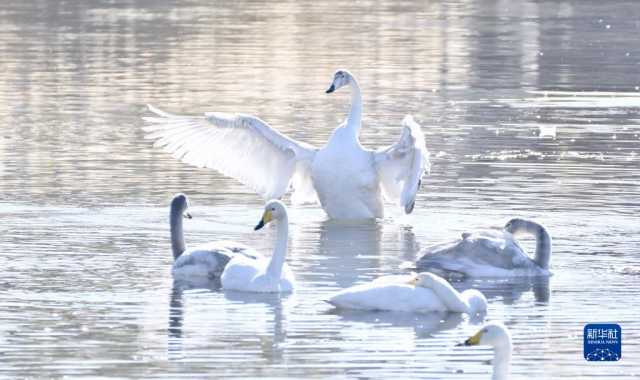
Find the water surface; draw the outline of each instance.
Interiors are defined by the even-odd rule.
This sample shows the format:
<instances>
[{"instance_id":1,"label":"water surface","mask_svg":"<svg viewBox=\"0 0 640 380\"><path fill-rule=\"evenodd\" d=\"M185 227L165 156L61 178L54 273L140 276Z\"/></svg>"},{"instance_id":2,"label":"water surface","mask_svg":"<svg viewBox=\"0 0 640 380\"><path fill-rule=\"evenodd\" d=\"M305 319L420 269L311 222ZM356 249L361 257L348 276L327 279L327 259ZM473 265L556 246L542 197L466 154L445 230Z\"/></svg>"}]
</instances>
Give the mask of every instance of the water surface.
<instances>
[{"instance_id":1,"label":"water surface","mask_svg":"<svg viewBox=\"0 0 640 380\"><path fill-rule=\"evenodd\" d=\"M479 287L490 299L488 319L505 321L514 336L513 378L619 378L640 376L640 330L637 302L640 292L640 90L639 8L634 1L599 2L583 1L396 2L392 1L330 2L288 1L265 5L260 2L152 1L81 2L5 1L0 6L0 68L0 252L0 377L218 377L489 378L489 349L453 347L476 330L480 322L458 315L428 316L379 313L337 313L322 301L335 291L385 274L406 273L421 247L454 238L470 228L500 226L513 216L533 217L546 225L553 235L552 278L547 281L461 282L456 288ZM181 190L191 196L194 218L185 225L188 245L223 238L250 243L265 253L273 247L274 230L251 231L261 214L262 200L235 181L210 171L191 168L152 148L140 129L147 102L174 112L194 113L212 110L256 114L287 135L321 146L347 112L348 93L323 94L336 68L348 68L357 76L364 93L363 145L373 148L395 142L403 115L411 112L423 126L433 165L410 217L393 210L384 220L361 224L330 223L318 207L292 208L289 263L298 277L299 290L291 296L262 296L174 288L170 272L171 258L168 239L168 201ZM620 322L623 330L623 360L605 364L586 363L582 357L582 329L586 322Z\"/></svg>"}]
</instances>

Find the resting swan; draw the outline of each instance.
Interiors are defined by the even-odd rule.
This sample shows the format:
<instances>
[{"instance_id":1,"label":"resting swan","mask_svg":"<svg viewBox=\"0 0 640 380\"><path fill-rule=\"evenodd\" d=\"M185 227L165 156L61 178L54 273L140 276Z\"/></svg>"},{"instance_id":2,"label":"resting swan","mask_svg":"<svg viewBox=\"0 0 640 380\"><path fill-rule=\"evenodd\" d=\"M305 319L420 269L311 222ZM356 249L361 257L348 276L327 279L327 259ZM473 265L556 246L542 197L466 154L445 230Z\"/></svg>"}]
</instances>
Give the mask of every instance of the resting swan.
<instances>
[{"instance_id":1,"label":"resting swan","mask_svg":"<svg viewBox=\"0 0 640 380\"><path fill-rule=\"evenodd\" d=\"M464 342L457 346L487 345L492 347L494 351L493 366L493 371L492 380L505 380L510 378L510 366L512 351L512 341L510 333L506 326L498 322L490 322L485 325L475 334Z\"/></svg>"},{"instance_id":2,"label":"resting swan","mask_svg":"<svg viewBox=\"0 0 640 380\"><path fill-rule=\"evenodd\" d=\"M205 244L189 250L186 249L183 231L183 218L192 219L191 215L188 211L189 202L187 196L183 194L176 194L173 199L170 208L170 221L171 243L174 262L172 269L174 280L198 283L205 281L218 279L228 263L235 256L245 256L249 259L255 259L260 256L259 253L244 245L234 242L222 241Z\"/></svg>"},{"instance_id":3,"label":"resting swan","mask_svg":"<svg viewBox=\"0 0 640 380\"><path fill-rule=\"evenodd\" d=\"M461 293L457 291L445 280L431 273L426 272L411 276L408 281L400 281L401 276L391 276L383 277L381 281L375 281L345 289L332 296L327 302L338 308L366 310L378 310L412 312L456 312L474 315L485 312L487 308L487 301L483 294L477 290L471 289L466 290Z\"/></svg>"},{"instance_id":4,"label":"resting swan","mask_svg":"<svg viewBox=\"0 0 640 380\"><path fill-rule=\"evenodd\" d=\"M491 277L540 276L550 276L549 265L551 253L551 238L544 226L529 220L516 218L509 221L502 230L488 230L462 234L462 239L430 247L425 249L417 264L418 270L426 270L439 273L446 272L457 272L472 277ZM514 237L520 233L526 233L533 234L536 238L536 249L534 259L530 259Z\"/></svg>"},{"instance_id":5,"label":"resting swan","mask_svg":"<svg viewBox=\"0 0 640 380\"><path fill-rule=\"evenodd\" d=\"M199 116L184 116L171 114L149 106L155 116L143 118L150 123L143 128L148 133L146 138L156 140L154 144L186 163L219 171L223 174L237 179L267 199L281 198L288 190L292 190L292 203L297 204L320 202L326 213L333 219L353 219L380 218L384 216L383 197L399 205L407 214L412 212L423 174L429 170L429 156L420 127L411 116L404 117L402 134L395 144L376 151L365 149L360 143L358 136L361 125L362 106L360 86L348 71L339 70L335 74L327 94L347 85L351 88L351 108L347 119L334 132L324 147L317 148L285 136L257 117L239 114L209 113Z\"/></svg>"},{"instance_id":6,"label":"resting swan","mask_svg":"<svg viewBox=\"0 0 640 380\"><path fill-rule=\"evenodd\" d=\"M241 255L237 255L230 260L221 276L222 289L264 293L292 292L296 283L293 274L285 262L285 257L288 244L288 218L285 205L277 200L271 200L265 206L264 212L260 222L256 225L255 230L259 230L270 222L275 221L277 239L271 259L259 257L251 258Z\"/></svg>"}]
</instances>

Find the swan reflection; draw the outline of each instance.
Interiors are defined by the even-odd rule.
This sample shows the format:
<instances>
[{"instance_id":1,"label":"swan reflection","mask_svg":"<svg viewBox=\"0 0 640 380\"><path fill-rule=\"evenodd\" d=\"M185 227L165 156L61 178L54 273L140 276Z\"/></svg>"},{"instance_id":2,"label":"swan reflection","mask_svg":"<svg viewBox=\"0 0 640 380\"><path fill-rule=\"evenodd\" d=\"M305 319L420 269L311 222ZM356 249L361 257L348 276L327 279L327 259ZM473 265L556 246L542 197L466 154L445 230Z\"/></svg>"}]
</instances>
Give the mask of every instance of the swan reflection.
<instances>
[{"instance_id":1,"label":"swan reflection","mask_svg":"<svg viewBox=\"0 0 640 380\"><path fill-rule=\"evenodd\" d=\"M185 287L183 283L174 283L170 296L169 313L167 334L168 340L168 357L173 360L182 358L186 356L185 347L187 340L195 343L210 344L206 339L202 341L197 340L203 335L220 335L235 336L239 345L254 344L253 339L258 336L261 355L266 359L276 361L282 359L283 345L286 339L286 304L293 297L270 293L254 293L227 291L222 291L212 282L208 288L203 290L201 286L197 289ZM185 316L189 315L189 309L201 309L193 310L192 322L185 324ZM215 309L217 318L213 319L209 318L211 311L202 309ZM184 333L195 330L199 333L192 336ZM222 304L220 297L225 298ZM216 330L212 334L209 330Z\"/></svg>"}]
</instances>

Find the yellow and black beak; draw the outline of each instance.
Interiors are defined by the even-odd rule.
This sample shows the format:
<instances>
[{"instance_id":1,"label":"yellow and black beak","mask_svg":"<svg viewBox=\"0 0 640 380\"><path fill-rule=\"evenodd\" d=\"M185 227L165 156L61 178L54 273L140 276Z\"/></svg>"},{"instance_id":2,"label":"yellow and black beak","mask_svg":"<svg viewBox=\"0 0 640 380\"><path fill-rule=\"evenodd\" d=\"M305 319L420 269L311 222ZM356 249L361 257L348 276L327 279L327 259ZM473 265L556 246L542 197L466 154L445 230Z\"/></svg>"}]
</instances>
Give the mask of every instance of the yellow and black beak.
<instances>
[{"instance_id":1,"label":"yellow and black beak","mask_svg":"<svg viewBox=\"0 0 640 380\"><path fill-rule=\"evenodd\" d=\"M480 339L482 335L483 330L479 330L477 333L469 338L463 343L458 344L458 346L472 346L477 345L480 343Z\"/></svg>"},{"instance_id":2,"label":"yellow and black beak","mask_svg":"<svg viewBox=\"0 0 640 380\"><path fill-rule=\"evenodd\" d=\"M262 228L272 220L272 214L270 210L266 210L263 215L261 219L258 224L254 227L254 231L256 231Z\"/></svg>"}]
</instances>

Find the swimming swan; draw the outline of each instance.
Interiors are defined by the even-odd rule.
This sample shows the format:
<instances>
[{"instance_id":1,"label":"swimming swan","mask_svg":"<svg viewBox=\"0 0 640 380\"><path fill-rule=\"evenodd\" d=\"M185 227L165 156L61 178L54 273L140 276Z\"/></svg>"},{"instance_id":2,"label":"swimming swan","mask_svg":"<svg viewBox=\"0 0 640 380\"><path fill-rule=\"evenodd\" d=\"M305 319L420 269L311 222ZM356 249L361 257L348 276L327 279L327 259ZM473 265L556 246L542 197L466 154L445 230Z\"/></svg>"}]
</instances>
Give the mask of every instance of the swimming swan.
<instances>
[{"instance_id":1,"label":"swimming swan","mask_svg":"<svg viewBox=\"0 0 640 380\"><path fill-rule=\"evenodd\" d=\"M259 230L270 222L275 221L277 239L271 259L262 257L254 258L238 255L231 259L224 270L221 277L222 289L231 290L266 293L292 292L296 283L293 274L285 262L285 258L288 242L288 219L285 205L277 200L271 200L265 206L264 212L260 222L256 225L255 230Z\"/></svg>"},{"instance_id":2,"label":"swimming swan","mask_svg":"<svg viewBox=\"0 0 640 380\"><path fill-rule=\"evenodd\" d=\"M458 344L458 346L464 346L487 345L492 347L494 351L492 380L507 380L510 376L510 366L512 351L512 341L510 333L506 326L498 322L490 322L485 325L475 334L471 337L467 339L464 343Z\"/></svg>"},{"instance_id":3,"label":"swimming swan","mask_svg":"<svg viewBox=\"0 0 640 380\"><path fill-rule=\"evenodd\" d=\"M469 289L460 293L456 290L445 280L431 273L425 272L410 276L408 281L400 281L403 276L386 276L381 280L351 287L338 292L326 301L335 307L347 309L398 311L407 312L456 312L474 315L485 312L487 308L487 301L482 293L474 289Z\"/></svg>"},{"instance_id":4,"label":"swimming swan","mask_svg":"<svg viewBox=\"0 0 640 380\"><path fill-rule=\"evenodd\" d=\"M383 197L399 205L407 214L412 212L423 174L429 170L429 156L420 127L411 116L404 117L402 134L395 144L376 151L365 149L359 142L358 135L361 125L362 104L360 87L349 71L339 70L335 74L327 94L347 85L351 87L351 109L346 121L336 128L325 147L317 148L285 136L257 117L239 114L207 113L201 116L184 116L167 113L149 105L149 109L155 116L142 118L149 123L143 128L147 133L146 138L155 140L154 146L162 148L184 162L199 167L211 168L236 179L251 188L266 199L279 199L292 188L292 203L297 204L320 202L326 213L333 219L359 219L384 217Z\"/></svg>"},{"instance_id":5,"label":"swimming swan","mask_svg":"<svg viewBox=\"0 0 640 380\"><path fill-rule=\"evenodd\" d=\"M548 271L551 252L551 238L544 226L529 220L516 218L509 221L502 230L490 230L463 233L461 239L427 248L423 251L423 255L417 263L417 269L440 273L445 272L458 272L470 277L548 276L552 273ZM514 237L521 233L528 233L536 236L536 245L535 256L531 260Z\"/></svg>"},{"instance_id":6,"label":"swimming swan","mask_svg":"<svg viewBox=\"0 0 640 380\"><path fill-rule=\"evenodd\" d=\"M182 281L194 282L218 279L229 261L234 257L239 255L245 257L255 259L261 255L245 245L228 241L221 241L205 244L189 250L186 249L183 231L183 218L192 219L191 215L188 211L189 202L187 196L183 194L176 194L173 199L170 208L170 221L171 243L174 262L172 269L172 274L175 280Z\"/></svg>"}]
</instances>

